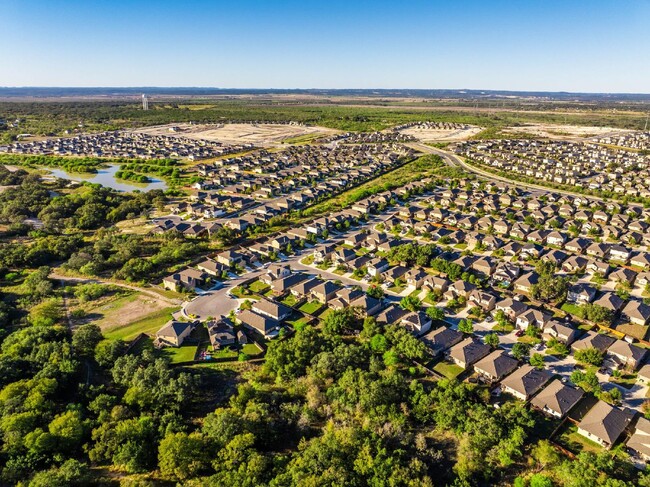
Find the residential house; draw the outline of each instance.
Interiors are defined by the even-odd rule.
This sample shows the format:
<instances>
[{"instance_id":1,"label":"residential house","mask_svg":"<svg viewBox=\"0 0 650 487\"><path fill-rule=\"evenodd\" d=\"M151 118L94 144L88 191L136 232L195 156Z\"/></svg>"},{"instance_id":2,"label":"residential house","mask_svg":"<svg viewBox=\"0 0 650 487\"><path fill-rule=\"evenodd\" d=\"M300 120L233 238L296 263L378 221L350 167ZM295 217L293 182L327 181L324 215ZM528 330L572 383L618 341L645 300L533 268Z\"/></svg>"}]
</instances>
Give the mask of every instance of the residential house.
<instances>
[{"instance_id":1,"label":"residential house","mask_svg":"<svg viewBox=\"0 0 650 487\"><path fill-rule=\"evenodd\" d=\"M449 352L450 359L459 366L465 369L471 366L487 355L491 352L490 346L474 339L475 338L469 337L452 347Z\"/></svg>"},{"instance_id":2,"label":"residential house","mask_svg":"<svg viewBox=\"0 0 650 487\"><path fill-rule=\"evenodd\" d=\"M518 367L518 361L508 355L506 351L502 350L496 350L474 364L474 370L479 374L491 381L495 382L500 380L504 377L513 372Z\"/></svg>"},{"instance_id":3,"label":"residential house","mask_svg":"<svg viewBox=\"0 0 650 487\"><path fill-rule=\"evenodd\" d=\"M622 317L628 320L632 323L643 326L647 325L650 318L650 306L646 305L644 302L636 300L630 300L621 312Z\"/></svg>"},{"instance_id":4,"label":"residential house","mask_svg":"<svg viewBox=\"0 0 650 487\"><path fill-rule=\"evenodd\" d=\"M535 368L526 364L507 377L501 382L502 390L521 400L526 401L544 387L552 378L553 374L547 370Z\"/></svg>"},{"instance_id":5,"label":"residential house","mask_svg":"<svg viewBox=\"0 0 650 487\"><path fill-rule=\"evenodd\" d=\"M531 405L549 415L560 419L564 418L583 397L585 392L581 389L577 388L562 383L560 380L554 380L545 388L531 400Z\"/></svg>"},{"instance_id":6,"label":"residential house","mask_svg":"<svg viewBox=\"0 0 650 487\"><path fill-rule=\"evenodd\" d=\"M278 336L281 328L280 324L277 320L265 315L258 314L250 310L243 310L237 317L238 321L245 327L260 334L267 339L272 339Z\"/></svg>"},{"instance_id":7,"label":"residential house","mask_svg":"<svg viewBox=\"0 0 650 487\"><path fill-rule=\"evenodd\" d=\"M599 399L597 404L584 416L578 427L578 433L608 449L613 446L630 424L633 416L629 410L623 410L613 406Z\"/></svg>"},{"instance_id":8,"label":"residential house","mask_svg":"<svg viewBox=\"0 0 650 487\"><path fill-rule=\"evenodd\" d=\"M226 319L222 318L220 319L207 322L206 324L211 345L213 350L217 350L224 347L234 345L236 336L232 324Z\"/></svg>"},{"instance_id":9,"label":"residential house","mask_svg":"<svg viewBox=\"0 0 650 487\"><path fill-rule=\"evenodd\" d=\"M195 326L193 323L170 320L156 332L156 338L153 344L157 347L167 346L180 347L184 341L191 333Z\"/></svg>"},{"instance_id":10,"label":"residential house","mask_svg":"<svg viewBox=\"0 0 650 487\"><path fill-rule=\"evenodd\" d=\"M571 347L574 351L579 350L583 350L591 348L595 348L604 353L616 340L610 336L594 332L595 331L587 331L583 337L573 343Z\"/></svg>"},{"instance_id":11,"label":"residential house","mask_svg":"<svg viewBox=\"0 0 650 487\"><path fill-rule=\"evenodd\" d=\"M431 350L433 355L435 357L446 351L463 340L464 336L461 332L444 326L425 334L421 339Z\"/></svg>"},{"instance_id":12,"label":"residential house","mask_svg":"<svg viewBox=\"0 0 650 487\"><path fill-rule=\"evenodd\" d=\"M617 340L607 349L607 355L620 365L636 370L646 357L647 351L646 349L629 343L623 340Z\"/></svg>"},{"instance_id":13,"label":"residential house","mask_svg":"<svg viewBox=\"0 0 650 487\"><path fill-rule=\"evenodd\" d=\"M650 421L644 417L640 417L637 421L632 435L628 440L626 444L628 450L634 455L646 462L650 462Z\"/></svg>"}]
</instances>

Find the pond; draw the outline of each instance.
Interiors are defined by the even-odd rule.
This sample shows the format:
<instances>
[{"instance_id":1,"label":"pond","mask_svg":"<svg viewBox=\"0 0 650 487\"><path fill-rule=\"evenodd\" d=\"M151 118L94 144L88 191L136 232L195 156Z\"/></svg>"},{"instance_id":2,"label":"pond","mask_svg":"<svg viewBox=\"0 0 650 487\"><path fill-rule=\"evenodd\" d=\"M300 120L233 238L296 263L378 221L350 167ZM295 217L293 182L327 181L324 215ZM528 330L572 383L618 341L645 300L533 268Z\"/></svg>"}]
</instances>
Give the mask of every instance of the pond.
<instances>
[{"instance_id":1,"label":"pond","mask_svg":"<svg viewBox=\"0 0 650 487\"><path fill-rule=\"evenodd\" d=\"M86 181L92 183L100 184L103 186L112 188L119 191L128 192L138 190L145 192L157 189L166 190L168 187L166 182L149 176L151 183L140 183L118 179L114 176L120 168L120 164L113 164L99 168L96 173L76 173L57 168L44 168L53 176L64 179L81 182Z\"/></svg>"}]
</instances>

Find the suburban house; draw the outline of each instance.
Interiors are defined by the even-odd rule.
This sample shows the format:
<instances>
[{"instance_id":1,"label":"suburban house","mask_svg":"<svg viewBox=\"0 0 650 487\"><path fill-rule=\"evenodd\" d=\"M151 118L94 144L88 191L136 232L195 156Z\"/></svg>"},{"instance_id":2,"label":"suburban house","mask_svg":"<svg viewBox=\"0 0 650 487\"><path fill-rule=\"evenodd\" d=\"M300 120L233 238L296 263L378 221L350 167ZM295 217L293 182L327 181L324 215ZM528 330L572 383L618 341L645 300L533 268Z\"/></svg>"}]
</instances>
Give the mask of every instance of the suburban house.
<instances>
[{"instance_id":1,"label":"suburban house","mask_svg":"<svg viewBox=\"0 0 650 487\"><path fill-rule=\"evenodd\" d=\"M544 334L556 339L556 340L565 344L565 345L569 345L574 342L578 335L578 330L569 325L567 322L562 323L562 322L552 320L547 322L543 330Z\"/></svg>"},{"instance_id":2,"label":"suburban house","mask_svg":"<svg viewBox=\"0 0 650 487\"><path fill-rule=\"evenodd\" d=\"M207 274L196 269L188 268L163 278L163 287L170 290L177 290L178 287L193 291L206 285L207 279Z\"/></svg>"},{"instance_id":3,"label":"suburban house","mask_svg":"<svg viewBox=\"0 0 650 487\"><path fill-rule=\"evenodd\" d=\"M545 325L552 316L539 310L531 308L516 317L516 324L519 329L526 330L530 326L535 326L540 329L543 329Z\"/></svg>"},{"instance_id":4,"label":"suburban house","mask_svg":"<svg viewBox=\"0 0 650 487\"><path fill-rule=\"evenodd\" d=\"M411 312L403 316L400 321L400 325L405 327L408 331L417 336L422 335L431 329L432 321L424 311L414 311L416 312Z\"/></svg>"},{"instance_id":5,"label":"suburban house","mask_svg":"<svg viewBox=\"0 0 650 487\"><path fill-rule=\"evenodd\" d=\"M628 449L635 455L646 462L650 462L650 421L643 417L639 417L635 426L634 432L627 442L626 445Z\"/></svg>"},{"instance_id":6,"label":"suburban house","mask_svg":"<svg viewBox=\"0 0 650 487\"><path fill-rule=\"evenodd\" d=\"M222 318L223 319L208 322L206 324L211 345L214 351L223 347L233 345L235 342L235 333L232 324L228 321Z\"/></svg>"},{"instance_id":7,"label":"suburban house","mask_svg":"<svg viewBox=\"0 0 650 487\"><path fill-rule=\"evenodd\" d=\"M496 303L495 307L495 311L501 311L505 314L507 318L513 321L521 314L527 310L528 306L520 301L514 300L511 298L506 298Z\"/></svg>"},{"instance_id":8,"label":"suburban house","mask_svg":"<svg viewBox=\"0 0 650 487\"><path fill-rule=\"evenodd\" d=\"M617 340L607 349L607 354L618 364L622 366L628 367L634 370L638 368L646 356L647 350L638 346L629 343L623 340Z\"/></svg>"},{"instance_id":9,"label":"suburban house","mask_svg":"<svg viewBox=\"0 0 650 487\"><path fill-rule=\"evenodd\" d=\"M281 321L287 318L292 313L292 309L282 304L262 298L261 300L257 301L252 304L252 310L257 313L271 318L277 321Z\"/></svg>"},{"instance_id":10,"label":"suburban house","mask_svg":"<svg viewBox=\"0 0 650 487\"><path fill-rule=\"evenodd\" d=\"M586 414L578 426L578 433L608 449L612 447L630 424L633 414L627 410L622 410L603 401L599 400L597 404Z\"/></svg>"},{"instance_id":11,"label":"suburban house","mask_svg":"<svg viewBox=\"0 0 650 487\"><path fill-rule=\"evenodd\" d=\"M506 351L502 350L496 350L474 364L475 371L490 381L498 381L515 370L518 365L518 361L508 355Z\"/></svg>"},{"instance_id":12,"label":"suburban house","mask_svg":"<svg viewBox=\"0 0 650 487\"><path fill-rule=\"evenodd\" d=\"M250 310L243 310L237 317L241 324L245 327L260 334L267 339L271 339L277 337L281 327L279 322L271 317L258 314Z\"/></svg>"},{"instance_id":13,"label":"suburban house","mask_svg":"<svg viewBox=\"0 0 650 487\"><path fill-rule=\"evenodd\" d=\"M559 380L555 380L531 400L531 405L549 415L559 418L564 418L577 403L581 400L584 395L584 390L564 384Z\"/></svg>"},{"instance_id":14,"label":"suburban house","mask_svg":"<svg viewBox=\"0 0 650 487\"><path fill-rule=\"evenodd\" d=\"M154 346L159 347L167 346L180 347L184 341L190 334L196 325L188 322L183 322L172 320L168 322L156 332L156 338L154 342Z\"/></svg>"},{"instance_id":15,"label":"suburban house","mask_svg":"<svg viewBox=\"0 0 650 487\"><path fill-rule=\"evenodd\" d=\"M331 281L323 281L318 284L310 290L310 293L313 298L321 303L326 304L331 300L336 299L336 293L341 289L338 285Z\"/></svg>"},{"instance_id":16,"label":"suburban house","mask_svg":"<svg viewBox=\"0 0 650 487\"><path fill-rule=\"evenodd\" d=\"M491 349L490 346L478 341L471 337L469 337L452 347L449 352L449 356L453 362L464 369L465 369L472 365L490 353Z\"/></svg>"},{"instance_id":17,"label":"suburban house","mask_svg":"<svg viewBox=\"0 0 650 487\"><path fill-rule=\"evenodd\" d=\"M581 305L592 302L595 298L597 291L595 288L585 283L577 283L568 288L567 294L567 301Z\"/></svg>"},{"instance_id":18,"label":"suburban house","mask_svg":"<svg viewBox=\"0 0 650 487\"><path fill-rule=\"evenodd\" d=\"M634 300L630 300L621 312L622 316L628 319L631 323L643 326L647 325L650 318L650 307L641 301Z\"/></svg>"},{"instance_id":19,"label":"suburban house","mask_svg":"<svg viewBox=\"0 0 650 487\"><path fill-rule=\"evenodd\" d=\"M424 343L430 348L434 356L435 357L446 351L463 340L464 335L462 333L450 328L444 326L430 332L421 338Z\"/></svg>"},{"instance_id":20,"label":"suburban house","mask_svg":"<svg viewBox=\"0 0 650 487\"><path fill-rule=\"evenodd\" d=\"M507 377L501 382L502 390L521 400L526 401L546 385L553 377L552 373L544 369L538 369L526 364Z\"/></svg>"},{"instance_id":21,"label":"suburban house","mask_svg":"<svg viewBox=\"0 0 650 487\"><path fill-rule=\"evenodd\" d=\"M595 348L604 353L616 340L609 336L591 331L587 331L583 337L573 343L571 346L574 351L587 349L591 348Z\"/></svg>"}]
</instances>

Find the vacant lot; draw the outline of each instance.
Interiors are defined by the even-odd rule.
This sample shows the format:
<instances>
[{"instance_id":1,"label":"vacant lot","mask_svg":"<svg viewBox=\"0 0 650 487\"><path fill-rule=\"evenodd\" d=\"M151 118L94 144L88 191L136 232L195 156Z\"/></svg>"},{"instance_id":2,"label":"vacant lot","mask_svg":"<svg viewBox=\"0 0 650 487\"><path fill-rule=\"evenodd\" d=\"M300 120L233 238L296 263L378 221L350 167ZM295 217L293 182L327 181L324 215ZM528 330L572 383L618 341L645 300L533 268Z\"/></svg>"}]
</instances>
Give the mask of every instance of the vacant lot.
<instances>
[{"instance_id":1,"label":"vacant lot","mask_svg":"<svg viewBox=\"0 0 650 487\"><path fill-rule=\"evenodd\" d=\"M161 328L166 322L170 320L173 312L177 311L177 307L165 307L157 310L128 323L124 324L113 325L105 324L102 329L103 333L106 338L115 339L132 340L141 333L149 334L153 336L157 330Z\"/></svg>"},{"instance_id":2,"label":"vacant lot","mask_svg":"<svg viewBox=\"0 0 650 487\"><path fill-rule=\"evenodd\" d=\"M447 130L417 127L412 127L404 130L400 131L406 135L410 135L423 142L449 142L465 140L481 132L482 128L478 127L470 127L466 129L455 129Z\"/></svg>"},{"instance_id":3,"label":"vacant lot","mask_svg":"<svg viewBox=\"0 0 650 487\"><path fill-rule=\"evenodd\" d=\"M140 129L139 132L154 135L161 135L187 137L192 139L216 141L233 145L252 144L258 147L270 147L279 145L287 139L293 140L320 135L330 135L338 132L335 130L323 127L283 124L234 124L191 125L187 124L176 125L180 130L176 132L170 132L170 125L158 126Z\"/></svg>"},{"instance_id":4,"label":"vacant lot","mask_svg":"<svg viewBox=\"0 0 650 487\"><path fill-rule=\"evenodd\" d=\"M104 302L98 306L86 310L87 314L96 317L96 323L104 330L110 330L131 324L169 306L169 304L148 295L140 293L133 293L133 294Z\"/></svg>"},{"instance_id":5,"label":"vacant lot","mask_svg":"<svg viewBox=\"0 0 650 487\"><path fill-rule=\"evenodd\" d=\"M536 124L532 123L518 126L511 126L502 130L505 132L522 133L531 134L540 137L567 139L588 138L598 136L603 136L614 133L628 132L631 130L620 129L609 127L586 126L551 124Z\"/></svg>"}]
</instances>

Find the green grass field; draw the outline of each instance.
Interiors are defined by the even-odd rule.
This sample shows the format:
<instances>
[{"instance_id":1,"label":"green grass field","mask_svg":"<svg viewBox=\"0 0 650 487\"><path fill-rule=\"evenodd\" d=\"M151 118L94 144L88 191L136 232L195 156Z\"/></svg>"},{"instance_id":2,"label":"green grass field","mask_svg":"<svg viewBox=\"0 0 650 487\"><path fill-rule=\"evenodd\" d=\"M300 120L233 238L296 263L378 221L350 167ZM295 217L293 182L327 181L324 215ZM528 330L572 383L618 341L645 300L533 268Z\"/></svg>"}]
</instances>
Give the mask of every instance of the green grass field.
<instances>
[{"instance_id":1,"label":"green grass field","mask_svg":"<svg viewBox=\"0 0 650 487\"><path fill-rule=\"evenodd\" d=\"M433 367L433 371L434 370L445 377L449 379L454 379L465 370L456 364L444 361L441 361Z\"/></svg>"},{"instance_id":2,"label":"green grass field","mask_svg":"<svg viewBox=\"0 0 650 487\"><path fill-rule=\"evenodd\" d=\"M308 302L302 305L299 309L301 311L308 314L314 314L321 309L323 305L319 302L315 301L311 301L313 302Z\"/></svg>"},{"instance_id":3,"label":"green grass field","mask_svg":"<svg viewBox=\"0 0 650 487\"><path fill-rule=\"evenodd\" d=\"M168 307L155 312L139 320L127 325L110 329L104 330L104 337L111 339L121 339L126 341L131 340L138 336L140 333L153 334L171 319L171 314L179 309L175 307Z\"/></svg>"}]
</instances>

